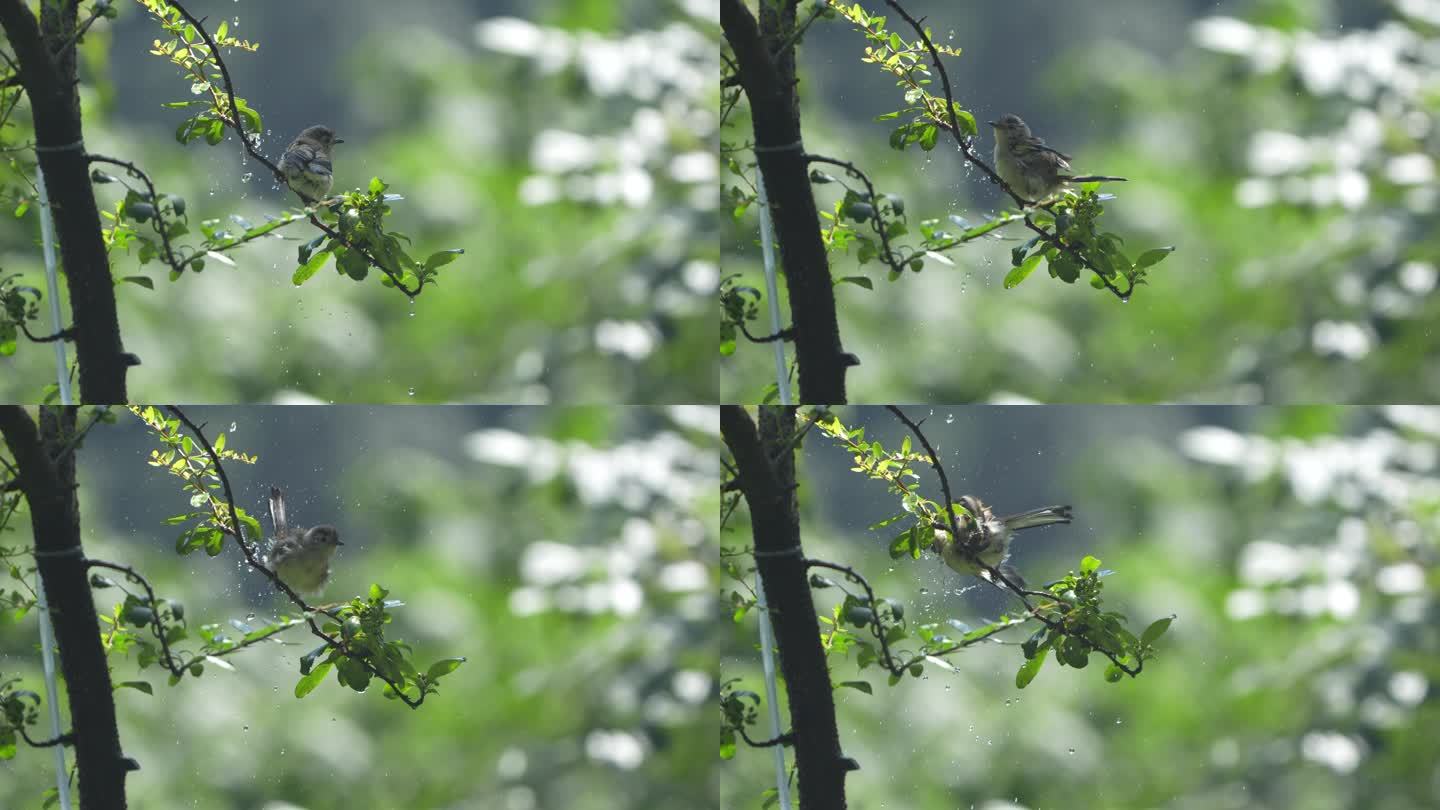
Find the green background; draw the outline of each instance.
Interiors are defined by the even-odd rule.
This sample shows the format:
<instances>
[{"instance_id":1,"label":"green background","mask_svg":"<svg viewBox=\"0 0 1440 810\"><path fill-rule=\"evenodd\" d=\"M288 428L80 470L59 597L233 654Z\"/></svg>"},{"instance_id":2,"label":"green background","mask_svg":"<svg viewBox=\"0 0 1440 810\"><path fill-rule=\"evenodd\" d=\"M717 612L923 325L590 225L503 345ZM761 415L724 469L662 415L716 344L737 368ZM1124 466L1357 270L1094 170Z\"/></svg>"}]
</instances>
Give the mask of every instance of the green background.
<instances>
[{"instance_id":1,"label":"green background","mask_svg":"<svg viewBox=\"0 0 1440 810\"><path fill-rule=\"evenodd\" d=\"M1011 250L1033 234L1013 224L996 232L1003 237L951 251L952 267L933 261L891 283L884 267L832 252L832 276L869 276L875 291L844 283L836 288L843 345L862 362L847 375L850 402L1087 402L1370 403L1436 401L1440 388L1434 155L1439 154L1436 24L1415 4L1357 0L1243 0L959 3L920 0L903 4L933 30L936 42L964 51L945 60L957 100L981 122L977 149L989 160L994 145L986 121L1018 113L1049 143L1074 156L1076 171L1122 175L1100 223L1122 236L1131 259L1152 246L1178 246L1126 304L1081 282L1070 287L1039 269L1017 289L1003 290ZM806 33L799 50L801 115L806 151L855 162L885 192L903 197L912 235L925 218L954 233L951 214L977 224L1011 204L978 171L968 168L947 135L932 152L891 150L887 138L897 122L874 119L906 106L893 76L860 60L868 42L844 20L818 21ZM724 401L757 402L775 374L771 348L742 341L736 355L721 362ZM762 289L755 206L725 229L724 273L744 273L740 283ZM754 141L744 103L722 139L736 146ZM903 21L877 0L861 4L908 40L914 37ZM844 190L838 183L814 187L821 210L832 210ZM773 332L762 304L756 335ZM727 171L722 184L749 187Z\"/></svg>"},{"instance_id":2,"label":"green background","mask_svg":"<svg viewBox=\"0 0 1440 810\"><path fill-rule=\"evenodd\" d=\"M386 226L413 238L412 255L459 247L467 250L413 304L397 291L336 275L334 262L300 288L291 285L298 248L315 230L300 223L231 254L238 267L210 261L204 273L170 282L158 262L141 267L135 256L111 255L114 276L150 276L155 291L126 283L117 288L123 341L143 362L128 375L131 401L236 402L715 402L712 301L718 277L715 170L717 35L713 12L695 0L393 3L363 0L341 4L213 0L188 4L192 13L260 45L258 52L225 54L237 90L265 119L264 153L274 161L300 128L327 123L346 141L335 148L336 189L363 188L377 175L407 199L394 205ZM134 0L117 0L120 19L95 23L80 49L85 139L89 151L138 162L161 188L186 198L192 235L202 219L239 216L257 224L291 206L262 168L242 159L239 142L177 144L173 132L186 113L160 104L197 98L175 66L147 52L164 33ZM37 204L17 220L10 215L20 199L31 199L32 150L6 154L20 164L0 171L0 269L44 288ZM22 339L14 358L0 358L0 399L32 403L55 377L52 349ZM20 103L6 145L30 142L29 102ZM113 209L125 190L119 183L96 186L102 207ZM35 334L53 332L46 307Z\"/></svg>"},{"instance_id":3,"label":"green background","mask_svg":"<svg viewBox=\"0 0 1440 810\"><path fill-rule=\"evenodd\" d=\"M134 660L111 656L114 681L148 680L155 695L122 688L116 694L123 751L142 765L128 780L129 806L151 808L307 807L682 808L713 804L713 703L717 624L713 604L717 475L714 408L340 407L319 409L254 406L186 409L211 434L228 430L228 448L260 456L257 465L225 464L239 503L271 529L265 501L271 483L285 487L291 525L333 522L342 536L325 600L346 600L378 582L400 600L386 638L410 642L418 665L457 655L468 658L417 711L381 697L378 687L359 695L330 678L301 701L293 697L301 657L319 643L301 627L226 658L237 671L211 667L171 688L160 668L138 671ZM174 554L179 527L164 525L165 517L190 510L175 478L145 462L156 443L137 419L122 411L115 426L97 426L77 454L86 555L137 567L161 596L182 601L190 626L238 621L258 627L286 608L285 600L245 566L232 543L217 557ZM52 778L51 753L22 746L15 759L0 764L0 808L36 808ZM8 611L0 619L0 678L23 676L23 687L42 693L36 613L17 621ZM2 544L29 545L29 515L22 509ZM94 591L100 609L109 611L124 595L111 589ZM36 739L50 736L43 708Z\"/></svg>"},{"instance_id":4,"label":"green background","mask_svg":"<svg viewBox=\"0 0 1440 810\"><path fill-rule=\"evenodd\" d=\"M854 656L830 658L832 682L868 680L875 694L835 689L841 750L860 764L845 780L851 807L962 808L1424 808L1440 803L1435 682L1440 676L1435 567L1440 533L1440 410L1432 408L1025 407L916 408L904 408L936 446L955 497L975 493L1002 515L1053 504L1072 504L1075 522L1017 534L1011 559L1031 582L1045 583L1077 568L1087 553L1103 560L1106 608L1124 613L1137 636L1155 618L1177 616L1138 678L1106 684L1100 662L1081 670L1059 667L1053 655L1024 691L1014 686L1027 628L1002 633L1003 644L978 645L945 658L956 671L933 665L891 687L880 667L857 670ZM885 486L852 471L848 453L815 430L806 438L798 475L805 556L857 568L881 596L899 600L911 625L960 621L975 629L1021 605L988 584L955 573L934 556L891 561L886 546L904 523L871 532L867 527L902 511ZM741 747L735 760L722 765L722 807L759 808L761 791L775 787L771 751ZM733 627L721 664L722 679L743 678L735 687L763 693L755 612ZM897 451L905 430L881 408L837 408L842 423ZM726 549L750 546L749 515L742 506L723 534ZM827 617L844 594L835 588L812 591L819 615ZM934 472L917 464L923 495L941 498ZM763 706L754 739L773 736Z\"/></svg>"}]
</instances>

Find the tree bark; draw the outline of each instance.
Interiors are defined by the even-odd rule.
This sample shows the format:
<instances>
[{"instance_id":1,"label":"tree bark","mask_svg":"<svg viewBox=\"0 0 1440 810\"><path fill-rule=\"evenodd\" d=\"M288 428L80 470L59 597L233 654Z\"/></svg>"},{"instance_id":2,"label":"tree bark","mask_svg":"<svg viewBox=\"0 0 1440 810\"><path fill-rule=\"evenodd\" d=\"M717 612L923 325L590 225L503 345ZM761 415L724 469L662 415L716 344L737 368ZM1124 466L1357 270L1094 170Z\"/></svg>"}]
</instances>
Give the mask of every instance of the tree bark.
<instances>
[{"instance_id":1,"label":"tree bark","mask_svg":"<svg viewBox=\"0 0 1440 810\"><path fill-rule=\"evenodd\" d=\"M846 402L845 373L857 361L842 349L833 284L801 139L793 46L774 56L795 23L794 0L787 2L782 11L762 11L762 25L739 0L721 0L721 20L724 34L734 53L740 82L750 103L758 165L770 202L787 286L798 368L800 402L810 404L842 404Z\"/></svg>"},{"instance_id":2,"label":"tree bark","mask_svg":"<svg viewBox=\"0 0 1440 810\"><path fill-rule=\"evenodd\" d=\"M131 766L121 749L109 670L82 549L76 487L74 451L65 452L76 426L76 407L42 407L38 427L22 407L0 405L0 430L19 470L18 483L30 510L39 576L46 593L60 654L61 667L68 696L81 803L85 810L118 810L126 807L125 778Z\"/></svg>"},{"instance_id":3,"label":"tree bark","mask_svg":"<svg viewBox=\"0 0 1440 810\"><path fill-rule=\"evenodd\" d=\"M133 360L124 351L120 333L114 286L102 237L102 226L84 149L74 48L66 46L75 29L77 4L71 0L61 3L49 0L42 4L44 28L21 0L0 0L0 22L19 61L21 82L31 103L38 161L43 172L56 225L60 256L68 287L76 353L79 364L80 401L95 404L121 404L126 402L126 375Z\"/></svg>"},{"instance_id":4,"label":"tree bark","mask_svg":"<svg viewBox=\"0 0 1440 810\"><path fill-rule=\"evenodd\" d=\"M793 443L794 407L761 406L759 430L740 406L721 406L722 435L736 463L739 485L750 512L756 559L774 627L788 703L802 810L842 810L846 807L845 776L856 767L841 751L830 676L820 642L821 632L808 581L799 528Z\"/></svg>"}]
</instances>

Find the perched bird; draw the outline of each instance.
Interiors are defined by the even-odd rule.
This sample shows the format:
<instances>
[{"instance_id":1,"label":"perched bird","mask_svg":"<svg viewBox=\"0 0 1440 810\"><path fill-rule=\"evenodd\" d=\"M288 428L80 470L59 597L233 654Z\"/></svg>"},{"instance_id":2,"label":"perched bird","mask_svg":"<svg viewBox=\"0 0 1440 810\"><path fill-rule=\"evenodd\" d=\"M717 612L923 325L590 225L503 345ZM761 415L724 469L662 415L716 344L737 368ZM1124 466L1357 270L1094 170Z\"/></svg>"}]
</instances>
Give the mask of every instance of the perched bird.
<instances>
[{"instance_id":1,"label":"perched bird","mask_svg":"<svg viewBox=\"0 0 1440 810\"><path fill-rule=\"evenodd\" d=\"M1015 193L1029 201L1040 201L1057 192L1067 184L1098 181L1121 182L1127 178L1101 175L1074 176L1070 174L1070 156L1051 147L1034 135L1024 121L1014 114L1006 114L996 121L989 122L995 134L994 160L997 173Z\"/></svg>"},{"instance_id":2,"label":"perched bird","mask_svg":"<svg viewBox=\"0 0 1440 810\"><path fill-rule=\"evenodd\" d=\"M963 574L990 577L984 566L998 569L1004 577L1023 589L1027 586L1017 570L1006 561L1014 531L1073 521L1071 506L1051 506L997 518L989 507L972 495L961 496L958 503L969 514L956 514L956 523L961 537L952 537L948 526L936 526L932 547L953 570Z\"/></svg>"},{"instance_id":3,"label":"perched bird","mask_svg":"<svg viewBox=\"0 0 1440 810\"><path fill-rule=\"evenodd\" d=\"M287 522L284 496L278 487L272 487L270 497L271 515L275 533L268 556L268 563L282 581L298 592L315 593L323 589L329 577L329 562L337 546L343 545L334 526L321 524L307 529L291 528Z\"/></svg>"},{"instance_id":4,"label":"perched bird","mask_svg":"<svg viewBox=\"0 0 1440 810\"><path fill-rule=\"evenodd\" d=\"M278 164L281 174L276 179L286 184L310 205L321 200L329 193L333 183L332 148L335 144L343 143L330 128L322 125L316 125L305 128L287 148L282 155Z\"/></svg>"}]
</instances>

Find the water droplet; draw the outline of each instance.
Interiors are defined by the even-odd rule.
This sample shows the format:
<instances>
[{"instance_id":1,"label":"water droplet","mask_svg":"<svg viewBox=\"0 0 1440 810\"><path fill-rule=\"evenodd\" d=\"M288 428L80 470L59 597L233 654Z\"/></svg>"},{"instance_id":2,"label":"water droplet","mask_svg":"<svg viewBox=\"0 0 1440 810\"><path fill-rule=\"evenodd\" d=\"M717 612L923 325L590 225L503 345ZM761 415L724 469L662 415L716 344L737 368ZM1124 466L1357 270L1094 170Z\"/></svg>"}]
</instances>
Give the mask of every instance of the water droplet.
<instances>
[{"instance_id":1,"label":"water droplet","mask_svg":"<svg viewBox=\"0 0 1440 810\"><path fill-rule=\"evenodd\" d=\"M230 426L230 432L234 432L238 429L237 427L237 423L233 421L232 422Z\"/></svg>"},{"instance_id":2,"label":"water droplet","mask_svg":"<svg viewBox=\"0 0 1440 810\"><path fill-rule=\"evenodd\" d=\"M415 397L416 390L413 386L408 389L408 395L413 397L414 395Z\"/></svg>"},{"instance_id":3,"label":"water droplet","mask_svg":"<svg viewBox=\"0 0 1440 810\"><path fill-rule=\"evenodd\" d=\"M1076 752L1076 749L1072 747L1068 749L1068 753L1073 756Z\"/></svg>"},{"instance_id":4,"label":"water droplet","mask_svg":"<svg viewBox=\"0 0 1440 810\"><path fill-rule=\"evenodd\" d=\"M247 172L241 176L242 182L248 183L253 177L253 172Z\"/></svg>"}]
</instances>

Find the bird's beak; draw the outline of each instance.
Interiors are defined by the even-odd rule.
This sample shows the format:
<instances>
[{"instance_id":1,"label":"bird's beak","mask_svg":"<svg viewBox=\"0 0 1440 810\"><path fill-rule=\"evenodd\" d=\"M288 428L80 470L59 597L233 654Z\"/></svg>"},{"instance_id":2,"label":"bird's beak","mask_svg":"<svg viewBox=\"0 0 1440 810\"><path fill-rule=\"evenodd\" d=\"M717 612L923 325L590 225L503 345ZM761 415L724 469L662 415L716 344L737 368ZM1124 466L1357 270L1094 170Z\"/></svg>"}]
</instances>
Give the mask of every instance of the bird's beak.
<instances>
[{"instance_id":1,"label":"bird's beak","mask_svg":"<svg viewBox=\"0 0 1440 810\"><path fill-rule=\"evenodd\" d=\"M337 144L345 142L343 141L345 140L338 138L337 138L333 140L333 143Z\"/></svg>"},{"instance_id":2,"label":"bird's beak","mask_svg":"<svg viewBox=\"0 0 1440 810\"><path fill-rule=\"evenodd\" d=\"M989 121L988 124L993 127L997 127L1000 126L999 122L997 121Z\"/></svg>"}]
</instances>

